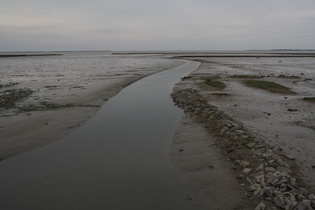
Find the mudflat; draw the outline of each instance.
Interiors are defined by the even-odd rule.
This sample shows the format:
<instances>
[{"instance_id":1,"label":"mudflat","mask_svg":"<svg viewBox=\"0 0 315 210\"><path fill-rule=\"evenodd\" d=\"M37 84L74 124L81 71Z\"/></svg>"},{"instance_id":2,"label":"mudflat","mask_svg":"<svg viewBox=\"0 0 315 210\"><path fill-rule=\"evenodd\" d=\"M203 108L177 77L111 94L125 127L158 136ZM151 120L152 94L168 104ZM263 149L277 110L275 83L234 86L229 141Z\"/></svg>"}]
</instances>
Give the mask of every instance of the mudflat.
<instances>
[{"instance_id":1,"label":"mudflat","mask_svg":"<svg viewBox=\"0 0 315 210\"><path fill-rule=\"evenodd\" d=\"M243 197L256 202L257 208L262 209L266 207L289 208L300 206L314 207L314 190L315 160L314 155L315 143L313 137L315 133L314 114L315 107L314 100L314 60L311 56L301 57L292 55L272 54L251 54L234 55L191 55L184 58L202 62L201 66L181 81L174 89L173 99L196 123L203 126L209 133L210 147L220 148L221 160L227 160L238 179L239 184L244 186ZM290 174L285 180L281 179L285 173ZM181 159L183 163L190 164L186 159ZM184 156L185 150L177 152ZM295 189L289 187L294 184ZM202 151L196 154L202 155Z\"/></svg>"},{"instance_id":2,"label":"mudflat","mask_svg":"<svg viewBox=\"0 0 315 210\"><path fill-rule=\"evenodd\" d=\"M182 79L174 88L173 99L186 112L181 125L174 135L173 145L170 149L170 158L174 165L187 172L187 177L203 190L205 194L203 198L211 200L215 208L228 209L263 209L267 206L282 209L296 207L315 208L315 197L312 193L315 189L315 144L314 137L315 132L314 115L315 71L314 54L310 52L252 52L179 53L139 54L105 55L101 58L76 56L68 57L60 63L60 56L54 61L44 61L45 57L31 58L22 58L23 62L17 62L16 58L8 58L0 70L11 69L1 73L2 79L1 83L0 158L4 159L42 146L62 138L97 113L101 105L127 85L141 78L182 64L184 60L192 60L201 62L200 67ZM198 200L193 195L190 199L194 202ZM25 67L32 68L29 72L25 71ZM51 71L52 65L58 71ZM38 65L33 68L34 61ZM2 100L10 97L10 101ZM27 65L30 60L32 64Z\"/></svg>"},{"instance_id":3,"label":"mudflat","mask_svg":"<svg viewBox=\"0 0 315 210\"><path fill-rule=\"evenodd\" d=\"M176 60L168 60L157 57L153 58L146 56L113 56L109 53L65 53L65 56L32 56L1 58L0 111L0 159L4 159L14 155L20 154L45 145L57 140L61 139L93 116L108 99L115 95L126 86L146 76L178 66L184 62Z\"/></svg>"}]
</instances>

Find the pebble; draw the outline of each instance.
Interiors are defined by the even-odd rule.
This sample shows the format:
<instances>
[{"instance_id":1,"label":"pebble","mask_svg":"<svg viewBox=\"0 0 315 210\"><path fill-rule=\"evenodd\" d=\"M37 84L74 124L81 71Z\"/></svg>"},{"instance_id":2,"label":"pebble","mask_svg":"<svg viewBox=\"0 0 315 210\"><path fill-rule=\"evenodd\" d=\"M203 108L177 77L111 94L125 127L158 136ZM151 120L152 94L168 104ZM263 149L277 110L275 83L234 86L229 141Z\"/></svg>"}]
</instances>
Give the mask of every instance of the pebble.
<instances>
[{"instance_id":1,"label":"pebble","mask_svg":"<svg viewBox=\"0 0 315 210\"><path fill-rule=\"evenodd\" d=\"M238 165L242 162L239 160L235 160L234 163L236 165Z\"/></svg>"},{"instance_id":2,"label":"pebble","mask_svg":"<svg viewBox=\"0 0 315 210\"><path fill-rule=\"evenodd\" d=\"M248 174L253 170L249 168L245 168L245 170L244 168L242 172L245 174Z\"/></svg>"},{"instance_id":3,"label":"pebble","mask_svg":"<svg viewBox=\"0 0 315 210\"><path fill-rule=\"evenodd\" d=\"M242 161L238 164L243 168L247 168L250 164L250 163L246 161Z\"/></svg>"},{"instance_id":4,"label":"pebble","mask_svg":"<svg viewBox=\"0 0 315 210\"><path fill-rule=\"evenodd\" d=\"M267 172L276 172L276 169L272 167L266 167L265 170Z\"/></svg>"},{"instance_id":5,"label":"pebble","mask_svg":"<svg viewBox=\"0 0 315 210\"><path fill-rule=\"evenodd\" d=\"M250 149L256 146L256 143L252 142L250 143L249 143L246 145L248 149L249 147Z\"/></svg>"},{"instance_id":6,"label":"pebble","mask_svg":"<svg viewBox=\"0 0 315 210\"><path fill-rule=\"evenodd\" d=\"M234 131L238 134L243 134L244 132L244 130L236 130Z\"/></svg>"},{"instance_id":7,"label":"pebble","mask_svg":"<svg viewBox=\"0 0 315 210\"><path fill-rule=\"evenodd\" d=\"M235 160L232 167L236 170L243 172L236 177L242 181L241 185L246 185L248 192L246 198L256 197L263 200L254 210L267 209L266 204L268 204L268 209L296 209L298 210L315 208L315 195L307 193L307 190L297 185L296 180L291 174L290 165L274 153L269 147L254 136L247 132L243 125L232 121L232 120L216 107L211 105L198 94L196 90L190 89L185 89L171 95L177 105L193 115L199 114L203 114L209 122L213 124L211 132L216 132L221 135L223 140L221 143L224 151L229 151L227 159ZM249 159L245 159L235 156L239 147L249 150L248 155L253 156ZM283 155L286 159L295 160L295 157L291 155ZM251 165L255 166L257 170L248 167ZM260 163L257 167L253 162ZM311 167L315 170L315 164ZM298 110L289 110L293 112ZM263 201L268 201L268 203L264 203Z\"/></svg>"},{"instance_id":8,"label":"pebble","mask_svg":"<svg viewBox=\"0 0 315 210\"><path fill-rule=\"evenodd\" d=\"M257 190L258 189L254 186L249 186L247 189L248 191L253 192Z\"/></svg>"},{"instance_id":9,"label":"pebble","mask_svg":"<svg viewBox=\"0 0 315 210\"><path fill-rule=\"evenodd\" d=\"M260 171L264 170L264 164L262 162L256 169L256 171Z\"/></svg>"},{"instance_id":10,"label":"pebble","mask_svg":"<svg viewBox=\"0 0 315 210\"><path fill-rule=\"evenodd\" d=\"M266 206L263 201L254 209L257 210L265 210L266 208Z\"/></svg>"},{"instance_id":11,"label":"pebble","mask_svg":"<svg viewBox=\"0 0 315 210\"><path fill-rule=\"evenodd\" d=\"M298 202L295 207L296 210L312 210L313 209L310 205L310 204L303 202Z\"/></svg>"},{"instance_id":12,"label":"pebble","mask_svg":"<svg viewBox=\"0 0 315 210\"><path fill-rule=\"evenodd\" d=\"M295 160L295 157L289 154L285 154L284 156L288 159L291 160Z\"/></svg>"},{"instance_id":13,"label":"pebble","mask_svg":"<svg viewBox=\"0 0 315 210\"><path fill-rule=\"evenodd\" d=\"M273 197L273 188L271 187L265 187L264 190L264 195L267 197Z\"/></svg>"},{"instance_id":14,"label":"pebble","mask_svg":"<svg viewBox=\"0 0 315 210\"><path fill-rule=\"evenodd\" d=\"M251 153L251 154L255 155L259 155L263 154L266 150L266 148L256 148L252 150Z\"/></svg>"},{"instance_id":15,"label":"pebble","mask_svg":"<svg viewBox=\"0 0 315 210\"><path fill-rule=\"evenodd\" d=\"M292 194L288 192L283 192L285 193L278 194L274 200L275 204L279 207L285 209L291 209L294 205L296 203L296 199L295 198Z\"/></svg>"}]
</instances>

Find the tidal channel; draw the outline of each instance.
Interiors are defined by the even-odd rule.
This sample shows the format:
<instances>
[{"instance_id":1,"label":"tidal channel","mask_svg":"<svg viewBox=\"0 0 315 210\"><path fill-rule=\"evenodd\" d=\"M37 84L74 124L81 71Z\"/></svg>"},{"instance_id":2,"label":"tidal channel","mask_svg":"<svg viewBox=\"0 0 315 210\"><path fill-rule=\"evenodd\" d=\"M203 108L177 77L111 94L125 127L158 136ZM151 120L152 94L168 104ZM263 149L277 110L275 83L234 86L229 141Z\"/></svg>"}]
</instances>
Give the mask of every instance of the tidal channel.
<instances>
[{"instance_id":1,"label":"tidal channel","mask_svg":"<svg viewBox=\"0 0 315 210\"><path fill-rule=\"evenodd\" d=\"M136 82L122 90L119 94L107 101L96 115L64 139L39 149L0 162L0 209L120 209L164 209L204 209L202 205L188 197L198 190L193 184L183 177L184 172L173 166L169 159L170 148L174 131L178 125L183 114L182 110L176 107L170 97L173 88L180 78L193 71L199 66L198 62L189 61L179 67L152 75Z\"/></svg>"}]
</instances>

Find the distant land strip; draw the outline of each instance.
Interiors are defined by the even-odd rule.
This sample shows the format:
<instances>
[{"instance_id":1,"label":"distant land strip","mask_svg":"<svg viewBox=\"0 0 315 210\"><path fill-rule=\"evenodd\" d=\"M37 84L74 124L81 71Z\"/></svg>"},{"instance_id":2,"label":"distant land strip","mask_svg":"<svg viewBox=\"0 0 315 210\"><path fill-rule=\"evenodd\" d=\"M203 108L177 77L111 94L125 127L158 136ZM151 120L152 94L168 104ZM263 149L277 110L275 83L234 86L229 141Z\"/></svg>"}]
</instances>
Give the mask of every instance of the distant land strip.
<instances>
[{"instance_id":1,"label":"distant land strip","mask_svg":"<svg viewBox=\"0 0 315 210\"><path fill-rule=\"evenodd\" d=\"M288 52L276 53L272 52L262 53L257 52L249 53L237 53L231 52L233 53L225 52L211 53L204 52L206 53L194 52L115 52L111 54L114 55L147 55L162 54L175 55L175 56L171 58L180 58L185 57L189 58L198 57L315 57L315 53L300 53Z\"/></svg>"},{"instance_id":2,"label":"distant land strip","mask_svg":"<svg viewBox=\"0 0 315 210\"><path fill-rule=\"evenodd\" d=\"M230 58L237 57L266 57L270 58L285 57L315 57L315 54L278 54L272 55L255 54L251 55L185 55L175 56L171 58L188 58L205 57L232 57Z\"/></svg>"},{"instance_id":3,"label":"distant land strip","mask_svg":"<svg viewBox=\"0 0 315 210\"><path fill-rule=\"evenodd\" d=\"M0 57L24 57L39 56L61 56L64 54L0 54Z\"/></svg>"}]
</instances>

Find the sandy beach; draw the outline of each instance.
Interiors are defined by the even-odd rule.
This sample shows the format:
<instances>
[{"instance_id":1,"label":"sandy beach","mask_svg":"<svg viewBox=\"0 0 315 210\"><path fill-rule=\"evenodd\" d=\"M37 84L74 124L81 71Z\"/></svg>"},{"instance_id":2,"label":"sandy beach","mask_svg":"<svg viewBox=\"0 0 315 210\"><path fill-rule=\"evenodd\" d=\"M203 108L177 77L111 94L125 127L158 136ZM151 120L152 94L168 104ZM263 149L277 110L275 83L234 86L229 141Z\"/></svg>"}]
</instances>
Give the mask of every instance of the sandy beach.
<instances>
[{"instance_id":1,"label":"sandy beach","mask_svg":"<svg viewBox=\"0 0 315 210\"><path fill-rule=\"evenodd\" d=\"M91 118L107 100L131 83L146 76L181 65L186 60L200 61L200 67L182 79L174 88L173 98L175 103L185 111L181 124L176 130L170 152L170 158L174 165L187 172L187 179L191 180L204 191L206 198L211 200L216 209L264 209L263 206L285 209L287 205L315 206L314 192L315 188L315 157L314 90L315 72L314 54L307 52L243 52L189 53L183 54L178 53L148 54L130 53L113 55L109 54L103 55L102 59L91 56L88 64L86 57L75 56L61 65L55 67L56 71L52 73L50 68L54 63L43 64L42 58L22 58L33 60L29 65L30 71L24 71L28 64L25 60L15 67L13 63L19 58L5 58L7 63L0 69L11 69L1 73L1 95L10 93L17 95L16 100L7 106L2 106L0 112L0 159L8 158L43 146L62 138ZM266 174L272 171L273 176L278 173L289 172L289 185L273 186L270 196L266 196L267 182L258 183L258 178L264 171L264 180L268 180ZM288 92L274 92L245 85L248 80L275 82L288 88ZM289 190L289 186L297 184L299 188L297 195L290 194L289 205L281 195ZM280 166L271 166L271 161L284 163ZM30 90L31 92L14 92L13 90ZM212 86L213 81L220 82L218 86ZM304 194L300 192L302 188L306 190ZM71 69L64 70L64 66ZM34 63L38 66L31 67Z\"/></svg>"}]
</instances>

